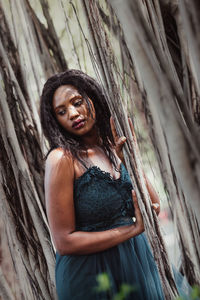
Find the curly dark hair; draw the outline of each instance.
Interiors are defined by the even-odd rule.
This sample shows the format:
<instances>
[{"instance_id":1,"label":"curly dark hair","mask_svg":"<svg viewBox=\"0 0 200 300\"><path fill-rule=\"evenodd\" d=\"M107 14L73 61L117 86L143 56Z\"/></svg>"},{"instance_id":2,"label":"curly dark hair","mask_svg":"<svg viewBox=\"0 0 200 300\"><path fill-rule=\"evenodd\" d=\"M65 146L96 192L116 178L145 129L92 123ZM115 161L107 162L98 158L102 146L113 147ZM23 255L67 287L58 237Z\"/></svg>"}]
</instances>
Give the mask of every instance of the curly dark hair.
<instances>
[{"instance_id":1,"label":"curly dark hair","mask_svg":"<svg viewBox=\"0 0 200 300\"><path fill-rule=\"evenodd\" d=\"M77 159L85 166L85 162L81 154L84 150L87 154L87 150L79 137L73 135L66 131L59 123L56 118L52 103L53 96L57 88L63 85L69 84L75 87L83 98L86 99L89 110L89 105L88 96L93 102L96 113L96 123L102 143L101 147L108 156L113 165L116 167L116 160L111 148L114 144L113 136L111 131L109 119L111 114L108 106L103 88L98 83L98 82L80 70L76 70L72 69L52 76L48 79L44 85L41 97L40 108L40 118L43 131L44 134L49 143L50 148L44 159L46 159L49 153L54 149L60 147L66 151L69 151L73 157Z\"/></svg>"}]
</instances>

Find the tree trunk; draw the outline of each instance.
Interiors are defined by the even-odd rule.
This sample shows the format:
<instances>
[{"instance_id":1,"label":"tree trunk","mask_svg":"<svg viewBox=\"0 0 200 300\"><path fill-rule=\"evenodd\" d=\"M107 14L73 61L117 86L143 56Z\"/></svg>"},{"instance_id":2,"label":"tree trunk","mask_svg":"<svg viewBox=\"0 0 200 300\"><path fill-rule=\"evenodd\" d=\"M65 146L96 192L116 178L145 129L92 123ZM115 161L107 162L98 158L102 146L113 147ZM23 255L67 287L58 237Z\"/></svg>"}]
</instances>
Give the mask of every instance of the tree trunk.
<instances>
[{"instance_id":1,"label":"tree trunk","mask_svg":"<svg viewBox=\"0 0 200 300\"><path fill-rule=\"evenodd\" d=\"M52 244L45 210L43 185L44 165L43 153L46 147L42 139L40 122L35 101L27 80L27 71L22 62L23 55L27 49L28 57L27 63L34 74L32 78L39 96L42 88L37 72L38 65L34 64L34 60L39 60L43 76L49 77L52 73L62 71L67 65L64 61L63 55L58 46L58 39L54 57L52 57L53 48L50 49L49 41L56 38L51 27L48 32L39 21L28 3L12 3L12 9L16 9L14 23L21 18L21 24L23 31L23 36L27 43L23 45L21 52L19 45L15 46L19 38L20 31L11 34L12 25L7 23L5 15L6 2L0 6L0 35L2 43L0 45L0 107L1 111L0 120L0 138L1 154L0 165L1 213L4 223L4 228L10 253L10 259L16 274L15 278L20 290L9 290L5 275L6 269L1 267L0 282L4 287L1 291L3 299L35 299L56 299L54 267L55 263L55 250ZM2 244L2 260L6 255L5 248ZM59 63L59 59L64 62ZM26 19L25 26L23 23Z\"/></svg>"},{"instance_id":2,"label":"tree trunk","mask_svg":"<svg viewBox=\"0 0 200 300\"><path fill-rule=\"evenodd\" d=\"M199 245L200 235L200 201L200 142L199 138L200 110L200 86L199 79L200 73L199 4L194 0L190 4L185 0L181 1L169 0L120 1L108 0L74 0L69 2L59 1L59 7L66 28L58 39L58 30L54 27L58 18L52 19L51 12L52 1L40 0L41 13L47 24L43 24L28 0L13 1L0 1L0 127L0 145L1 149L0 160L0 192L1 198L0 211L4 224L0 235L7 240L8 248L2 247L1 260L5 259L5 253L9 252L16 284L10 285L11 279L5 271L5 265L0 263L0 287L2 299L56 299L54 271L55 251L50 234L46 216L43 185L44 167L43 155L48 147L43 137L38 112L38 102L44 80L54 73L65 71L68 67L66 60L73 69L77 66L93 76L104 86L109 106L116 120L118 131L128 138L125 154L126 163L138 197L145 224L145 228L159 269L164 288L166 299L172 299L177 293L170 265L156 215L150 205L150 200L143 178L141 158L133 142L127 118L127 113L133 117L137 104L143 107L152 141L168 197L168 201L179 236L179 243L182 255L182 270L191 284L200 283L200 249ZM67 52L59 42L64 34L67 41Z\"/></svg>"},{"instance_id":3,"label":"tree trunk","mask_svg":"<svg viewBox=\"0 0 200 300\"><path fill-rule=\"evenodd\" d=\"M140 74L143 88L147 95L148 106L151 113L155 136L156 134L155 145L159 152L159 157L165 171L165 181L171 197L170 201L177 221L181 242L181 246L184 258L184 270L187 275L190 283L200 283L200 251L199 242L200 207L199 203L200 187L199 181L200 163L200 153L197 124L193 122L194 118L189 111L184 93L181 84L175 71L175 67L168 48L164 31L156 32L156 27L159 23L159 17L162 18L160 11L156 12L152 6L149 12L149 2L136 2L127 1L119 2L110 1L120 20L123 28L130 53ZM190 55L190 60L194 61L199 53L196 48L194 56ZM190 44L186 36L185 36L185 44ZM183 20L185 15L178 16ZM146 22L151 19L150 25ZM155 0L158 9L159 4ZM182 55L187 55L183 51ZM198 89L194 92L198 94Z\"/></svg>"}]
</instances>

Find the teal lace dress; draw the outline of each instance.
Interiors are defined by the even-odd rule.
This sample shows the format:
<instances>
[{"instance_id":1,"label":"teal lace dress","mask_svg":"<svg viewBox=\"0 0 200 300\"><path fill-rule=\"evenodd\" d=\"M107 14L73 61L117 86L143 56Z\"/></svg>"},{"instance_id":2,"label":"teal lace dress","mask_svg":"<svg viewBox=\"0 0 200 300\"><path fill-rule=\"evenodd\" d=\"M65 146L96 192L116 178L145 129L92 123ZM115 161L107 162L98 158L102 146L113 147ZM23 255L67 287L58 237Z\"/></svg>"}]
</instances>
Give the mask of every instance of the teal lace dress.
<instances>
[{"instance_id":1,"label":"teal lace dress","mask_svg":"<svg viewBox=\"0 0 200 300\"><path fill-rule=\"evenodd\" d=\"M87 255L60 255L56 251L56 267L55 271L56 281L56 287L59 300L104 300L113 299L116 294L120 292L123 283L133 287L125 299L148 300L163 300L164 298L157 268L144 231L143 233L104 251ZM113 179L109 173L103 171L96 166L90 167L82 176L75 180L74 187L74 197L76 220L76 230L81 231L101 231L133 223L134 209L131 193L132 187L131 181L125 166L121 163L120 170L120 179ZM109 288L104 291L98 289L97 275L106 273L109 279Z\"/></svg>"}]
</instances>

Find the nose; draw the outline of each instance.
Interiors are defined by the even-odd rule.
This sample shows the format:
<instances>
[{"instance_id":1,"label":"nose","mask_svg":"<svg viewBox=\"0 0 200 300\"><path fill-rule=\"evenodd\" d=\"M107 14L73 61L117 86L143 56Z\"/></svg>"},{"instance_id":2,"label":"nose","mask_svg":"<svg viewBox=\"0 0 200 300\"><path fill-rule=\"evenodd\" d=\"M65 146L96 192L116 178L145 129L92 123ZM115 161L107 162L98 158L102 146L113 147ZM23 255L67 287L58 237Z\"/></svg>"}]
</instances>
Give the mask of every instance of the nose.
<instances>
[{"instance_id":1,"label":"nose","mask_svg":"<svg viewBox=\"0 0 200 300\"><path fill-rule=\"evenodd\" d=\"M79 116L79 112L77 110L75 106L71 105L68 109L69 117L70 120L72 120L77 117Z\"/></svg>"}]
</instances>

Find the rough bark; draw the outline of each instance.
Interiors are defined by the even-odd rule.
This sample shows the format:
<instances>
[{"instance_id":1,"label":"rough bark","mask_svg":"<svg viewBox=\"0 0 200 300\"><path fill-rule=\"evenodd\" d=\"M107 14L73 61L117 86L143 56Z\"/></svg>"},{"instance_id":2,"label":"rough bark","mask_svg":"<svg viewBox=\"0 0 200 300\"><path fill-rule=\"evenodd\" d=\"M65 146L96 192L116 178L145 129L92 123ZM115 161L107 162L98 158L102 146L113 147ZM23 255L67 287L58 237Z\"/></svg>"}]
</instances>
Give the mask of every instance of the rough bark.
<instances>
[{"instance_id":1,"label":"rough bark","mask_svg":"<svg viewBox=\"0 0 200 300\"><path fill-rule=\"evenodd\" d=\"M172 274L157 218L150 205L150 201L143 178L141 158L133 142L127 119L127 112L132 116L135 105L142 104L167 194L170 208L177 228L182 256L182 270L191 284L199 283L200 263L199 197L200 191L200 142L199 138L200 110L199 56L200 41L198 33L200 27L198 15L199 9L198 1L153 0L135 1L113 1L95 0L71 1L67 4L60 0L70 47L79 68L82 64L80 53L83 51L85 72L90 61L93 69L93 73L105 89L109 106L116 120L119 133L129 137L125 152L126 163L139 199L139 203L144 219L146 231L158 265L165 292L166 299L171 299L176 293ZM0 106L1 112L0 121L1 125L0 145L1 149L0 162L1 215L4 221L7 240L18 284L18 292L13 288L9 291L4 269L0 265L0 287L3 286L2 293L3 300L17 297L21 299L55 299L54 267L55 253L50 235L45 212L43 182L43 157L46 147L41 131L37 105L42 86L42 81L53 73L64 71L68 67L65 59L65 55L54 27L56 20L52 20L48 0L40 0L43 13L47 26L41 22L27 0L18 1L0 1ZM80 32L74 37L72 28L71 17L79 24ZM83 8L88 23L89 35L81 18ZM80 37L82 50L78 49L76 39ZM11 13L11 19L6 19L7 8ZM33 84L36 89L35 94L29 86ZM70 18L68 8L74 11Z\"/></svg>"},{"instance_id":2,"label":"rough bark","mask_svg":"<svg viewBox=\"0 0 200 300\"><path fill-rule=\"evenodd\" d=\"M19 291L8 291L5 283L2 292L3 299L20 295L20 299L56 299L54 267L55 263L55 250L52 244L45 210L43 185L44 169L44 155L45 145L42 141L41 128L36 104L26 80L27 71L22 62L23 53L16 42L19 38L19 33L11 34L12 23L7 23L3 4L0 8L0 36L1 40L0 49L0 108L1 112L0 119L0 142L1 152L0 159L1 213L4 223L11 260L19 287ZM23 50L29 50L29 58L27 62L35 75L33 78L40 94L41 86L37 72L37 66L33 60L43 61L43 52L46 51L46 64L42 63L41 67L45 76L49 76L56 71L63 71L62 67L68 64L60 63L58 58L63 56L58 46L53 59L47 39L43 39L42 31L54 38L50 28L48 33L38 20L27 2L19 3L12 3L16 9L13 25L16 27L17 17L27 21L25 27L22 21L23 35L27 43ZM7 282L4 267L1 274L1 284ZM11 10L15 8L12 5Z\"/></svg>"},{"instance_id":3,"label":"rough bark","mask_svg":"<svg viewBox=\"0 0 200 300\"><path fill-rule=\"evenodd\" d=\"M185 262L185 273L189 275L188 278L191 283L199 282L199 275L200 261L198 239L199 241L199 215L200 211L199 198L200 188L198 176L200 169L198 131L197 125L193 121L193 117L189 112L188 105L179 80L175 72L175 68L166 41L163 37L163 31L159 36L155 30L155 22L159 22L155 13L151 7L151 18L155 20L148 25L147 18L148 13L146 9L150 2L144 2L144 7L136 0L133 4L131 1L117 2L111 1L120 20L124 31L129 50L139 72L141 76L143 88L146 92L149 109L151 113L154 126L154 130L157 136L156 143L163 166L167 167L168 173L166 174L173 179L171 182L166 180L167 187L170 192L170 196L175 195L171 200L172 206L177 219L180 237L182 241L182 249L183 253L187 253L188 258ZM191 61L196 57L190 56ZM189 43L186 36L186 43ZM194 54L198 55L198 51Z\"/></svg>"}]
</instances>

